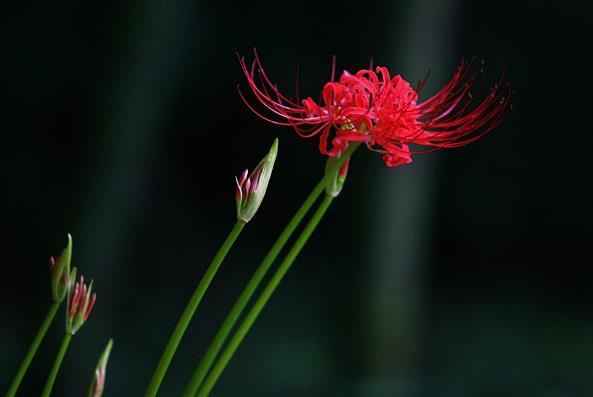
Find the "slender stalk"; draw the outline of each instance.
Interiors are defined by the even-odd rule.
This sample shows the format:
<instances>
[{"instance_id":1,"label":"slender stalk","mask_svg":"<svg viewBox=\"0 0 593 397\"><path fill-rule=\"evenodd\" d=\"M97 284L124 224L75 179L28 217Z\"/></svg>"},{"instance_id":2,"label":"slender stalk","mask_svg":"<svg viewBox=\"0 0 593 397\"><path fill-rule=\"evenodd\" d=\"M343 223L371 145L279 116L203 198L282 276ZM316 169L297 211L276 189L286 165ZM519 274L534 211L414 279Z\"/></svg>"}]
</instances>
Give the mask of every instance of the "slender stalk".
<instances>
[{"instance_id":1,"label":"slender stalk","mask_svg":"<svg viewBox=\"0 0 593 397\"><path fill-rule=\"evenodd\" d=\"M289 222L260 264L227 316L200 362L192 378L186 387L183 397L193 397L197 392L213 362L237 320L272 264L300 222L323 191L325 186L323 178L315 187Z\"/></svg>"},{"instance_id":2,"label":"slender stalk","mask_svg":"<svg viewBox=\"0 0 593 397\"><path fill-rule=\"evenodd\" d=\"M196 394L219 352L236 322L272 264L288 240L324 189L327 183L325 175L314 188L284 229L274 244L270 249L258 267L222 324L199 364L191 379L185 389L183 397L192 397ZM345 160L358 148L359 143L353 143L335 166L336 168L342 165Z\"/></svg>"},{"instance_id":3,"label":"slender stalk","mask_svg":"<svg viewBox=\"0 0 593 397\"><path fill-rule=\"evenodd\" d=\"M51 323L52 323L61 302L52 301L52 303L24 358L13 380L7 393L6 397L14 397L27 371L29 366L39 347Z\"/></svg>"},{"instance_id":4,"label":"slender stalk","mask_svg":"<svg viewBox=\"0 0 593 397\"><path fill-rule=\"evenodd\" d=\"M197 395L199 397L207 397L236 350L250 329L286 273L317 226L329 207L333 200L333 197L326 195L324 199L278 268L261 294L258 298L240 326L229 342L225 349L207 377L202 388Z\"/></svg>"},{"instance_id":5,"label":"slender stalk","mask_svg":"<svg viewBox=\"0 0 593 397\"><path fill-rule=\"evenodd\" d=\"M60 368L64 357L72 338L72 334L66 333L63 340L59 350L44 388L41 397L49 397L51 393L54 383Z\"/></svg>"},{"instance_id":6,"label":"slender stalk","mask_svg":"<svg viewBox=\"0 0 593 397\"><path fill-rule=\"evenodd\" d=\"M186 329L212 280L225 257L244 227L245 223L237 221L210 264L195 290L180 318L174 331L173 332L154 372L148 387L145 393L145 397L152 397L156 396L157 392Z\"/></svg>"}]
</instances>

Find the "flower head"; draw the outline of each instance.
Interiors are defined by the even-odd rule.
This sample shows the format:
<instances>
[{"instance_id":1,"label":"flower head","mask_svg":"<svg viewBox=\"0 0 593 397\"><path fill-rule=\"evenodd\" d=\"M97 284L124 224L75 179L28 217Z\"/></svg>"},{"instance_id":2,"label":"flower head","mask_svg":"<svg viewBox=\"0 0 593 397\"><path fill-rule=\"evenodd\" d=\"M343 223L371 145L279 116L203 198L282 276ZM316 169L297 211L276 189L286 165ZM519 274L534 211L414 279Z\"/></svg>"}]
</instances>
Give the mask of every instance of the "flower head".
<instances>
[{"instance_id":1,"label":"flower head","mask_svg":"<svg viewBox=\"0 0 593 397\"><path fill-rule=\"evenodd\" d=\"M49 260L49 265L51 273L51 281L52 297L55 302L62 302L66 295L75 277L75 271L71 272L70 268L72 252L72 238L70 234L67 234L68 242L66 247L62 251L58 257L51 256Z\"/></svg>"},{"instance_id":2,"label":"flower head","mask_svg":"<svg viewBox=\"0 0 593 397\"><path fill-rule=\"evenodd\" d=\"M344 151L351 142L363 142L371 150L381 154L387 166L391 167L411 163L412 155L442 148L451 148L465 145L478 139L500 123L510 105L511 92L501 79L481 101L476 101L476 95L482 86L477 80L483 68L472 62L462 61L450 81L433 96L423 101L419 101L419 93L423 83L415 90L399 74L392 77L386 66L360 70L354 74L343 71L338 81L335 81L335 61L332 66L331 81L323 85L319 101L309 98L292 100L283 95L267 76L256 53L250 68L241 57L240 63L252 92L258 100L272 115L266 117L250 105L240 90L242 98L252 111L265 120L278 125L292 126L300 136L307 138L320 135L319 148L322 154L335 157Z\"/></svg>"},{"instance_id":3,"label":"flower head","mask_svg":"<svg viewBox=\"0 0 593 397\"><path fill-rule=\"evenodd\" d=\"M113 339L109 339L108 343L105 348L101 355L96 367L95 372L90 384L88 393L88 397L101 397L104 390L106 371L107 364L112 347L113 343Z\"/></svg>"},{"instance_id":4,"label":"flower head","mask_svg":"<svg viewBox=\"0 0 593 397\"><path fill-rule=\"evenodd\" d=\"M237 218L244 223L249 222L258 210L265 195L277 154L278 143L278 139L275 139L269 152L261 161L250 175L247 168L244 170L239 179L235 178L236 184L236 198Z\"/></svg>"},{"instance_id":5,"label":"flower head","mask_svg":"<svg viewBox=\"0 0 593 397\"><path fill-rule=\"evenodd\" d=\"M91 293L93 281L87 286L84 282L83 276L81 276L79 282L78 280L70 290L70 295L67 308L66 331L73 336L80 328L88 318L94 306L96 299L96 293Z\"/></svg>"}]
</instances>

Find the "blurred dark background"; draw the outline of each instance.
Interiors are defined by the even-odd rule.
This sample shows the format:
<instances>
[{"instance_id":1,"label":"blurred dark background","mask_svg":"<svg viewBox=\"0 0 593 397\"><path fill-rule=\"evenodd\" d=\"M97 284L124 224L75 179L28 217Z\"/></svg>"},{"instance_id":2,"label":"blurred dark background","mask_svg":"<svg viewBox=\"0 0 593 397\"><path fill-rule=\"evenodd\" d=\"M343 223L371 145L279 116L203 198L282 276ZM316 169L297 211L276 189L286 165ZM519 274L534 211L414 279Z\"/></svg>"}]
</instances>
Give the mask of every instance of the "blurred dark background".
<instances>
[{"instance_id":1,"label":"blurred dark background","mask_svg":"<svg viewBox=\"0 0 593 397\"><path fill-rule=\"evenodd\" d=\"M301 94L316 97L329 72L332 53L337 56L339 70L365 68L370 58L415 84L432 70L425 98L448 80L460 57L483 57L491 84L505 71L514 90L513 110L498 129L471 146L416 157L411 165L388 170L372 152L356 153L346 187L213 390L214 396L525 396L572 397L593 395L592 203L590 102L592 61L587 56L591 2L471 1L259 2L151 1L19 3L2 12L1 196L0 389L5 391L50 303L47 258L64 248L67 231L74 235L73 265L94 281L99 300L90 319L73 340L55 387L55 396L83 396L99 353L110 336L116 339L107 374L106 396L141 396L184 303L234 221L234 176L256 164L277 135L280 139L279 157L265 202L226 260L193 321L161 389L164 396L178 396L230 306L280 230L320 176L325 160L317 151L317 139L301 140L291 129L272 126L252 115L237 96L236 84L245 84L234 52L248 56L255 45L269 74L287 95L293 96L298 65ZM60 313L32 365L19 395L36 396L44 383L64 330Z\"/></svg>"}]
</instances>

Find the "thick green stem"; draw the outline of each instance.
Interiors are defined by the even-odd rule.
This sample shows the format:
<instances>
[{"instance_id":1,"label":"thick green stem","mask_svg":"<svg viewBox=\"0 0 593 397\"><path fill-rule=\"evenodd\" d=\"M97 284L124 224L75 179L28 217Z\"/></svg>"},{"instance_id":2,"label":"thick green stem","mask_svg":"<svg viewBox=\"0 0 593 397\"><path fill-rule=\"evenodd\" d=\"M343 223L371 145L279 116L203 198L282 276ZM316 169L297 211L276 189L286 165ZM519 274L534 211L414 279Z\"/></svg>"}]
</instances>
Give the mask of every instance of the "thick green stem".
<instances>
[{"instance_id":1,"label":"thick green stem","mask_svg":"<svg viewBox=\"0 0 593 397\"><path fill-rule=\"evenodd\" d=\"M12 382L8 391L6 397L14 397L27 371L29 366L39 347L49 327L53 320L61 302L53 301L47 313L24 358L19 368L15 377Z\"/></svg>"},{"instance_id":2,"label":"thick green stem","mask_svg":"<svg viewBox=\"0 0 593 397\"><path fill-rule=\"evenodd\" d=\"M178 346L194 314L206 291L225 257L244 227L245 223L238 221L233 228L223 243L200 281L181 316L174 331L173 332L155 370L145 393L145 397L155 397Z\"/></svg>"},{"instance_id":3,"label":"thick green stem","mask_svg":"<svg viewBox=\"0 0 593 397\"><path fill-rule=\"evenodd\" d=\"M282 249L311 207L323 191L327 183L327 175L335 172L358 147L360 143L353 143L348 149L340 158L332 170L328 170L326 174L314 188L289 222L258 267L222 324L195 371L184 392L183 397L193 397L197 392L233 327L257 288Z\"/></svg>"},{"instance_id":4,"label":"thick green stem","mask_svg":"<svg viewBox=\"0 0 593 397\"><path fill-rule=\"evenodd\" d=\"M334 198L326 194L324 199L292 247L278 268L261 294L257 299L241 324L207 377L202 388L197 395L199 397L207 397L236 350L250 329L286 273L315 229L332 202Z\"/></svg>"},{"instance_id":5,"label":"thick green stem","mask_svg":"<svg viewBox=\"0 0 593 397\"><path fill-rule=\"evenodd\" d=\"M289 222L260 264L227 316L199 364L192 378L186 387L183 397L192 397L196 394L213 362L237 320L277 256L311 207L324 190L325 186L323 178L315 187Z\"/></svg>"},{"instance_id":6,"label":"thick green stem","mask_svg":"<svg viewBox=\"0 0 593 397\"><path fill-rule=\"evenodd\" d=\"M60 368L64 357L72 338L72 334L66 333L63 340L49 375L42 393L40 397L49 397L51 393L54 383Z\"/></svg>"}]
</instances>

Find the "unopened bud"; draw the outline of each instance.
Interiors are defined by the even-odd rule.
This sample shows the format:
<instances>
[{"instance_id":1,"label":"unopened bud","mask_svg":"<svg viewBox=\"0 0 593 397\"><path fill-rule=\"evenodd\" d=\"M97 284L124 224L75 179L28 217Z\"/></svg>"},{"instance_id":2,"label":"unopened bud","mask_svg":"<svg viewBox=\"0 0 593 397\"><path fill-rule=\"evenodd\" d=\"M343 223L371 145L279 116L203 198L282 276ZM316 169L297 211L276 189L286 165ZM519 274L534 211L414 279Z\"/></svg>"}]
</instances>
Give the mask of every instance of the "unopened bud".
<instances>
[{"instance_id":1,"label":"unopened bud","mask_svg":"<svg viewBox=\"0 0 593 397\"><path fill-rule=\"evenodd\" d=\"M335 158L330 157L327 161L325 170L327 179L328 178L325 190L327 194L333 197L337 197L340 193L342 189L345 182L349 167L350 157L348 157L342 165L338 168L336 168L335 163L341 159L339 157Z\"/></svg>"},{"instance_id":2,"label":"unopened bud","mask_svg":"<svg viewBox=\"0 0 593 397\"><path fill-rule=\"evenodd\" d=\"M73 280L70 276L70 267L72 252L72 238L70 234L68 234L68 242L66 246L58 257L50 257L49 264L51 272L52 299L57 302L62 302L66 295L73 281Z\"/></svg>"},{"instance_id":3,"label":"unopened bud","mask_svg":"<svg viewBox=\"0 0 593 397\"><path fill-rule=\"evenodd\" d=\"M66 321L66 332L72 335L76 333L88 318L94 306L96 299L96 294L92 292L93 281L87 286L84 282L84 278L81 276L79 281L74 284L70 291L70 295L68 301ZM75 273L76 268L72 269Z\"/></svg>"},{"instance_id":4,"label":"unopened bud","mask_svg":"<svg viewBox=\"0 0 593 397\"><path fill-rule=\"evenodd\" d=\"M106 370L107 364L112 347L113 343L113 339L109 339L108 343L105 348L97 364L94 375L89 386L88 397L101 397L104 390L106 374Z\"/></svg>"},{"instance_id":5,"label":"unopened bud","mask_svg":"<svg viewBox=\"0 0 593 397\"><path fill-rule=\"evenodd\" d=\"M262 160L249 176L247 168L242 174L240 179L235 178L237 187L236 192L236 199L237 219L245 223L249 222L255 214L264 198L271 175L277 154L278 146L278 139L276 138L268 154Z\"/></svg>"}]
</instances>

